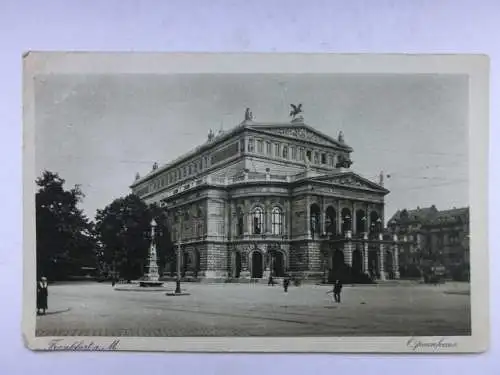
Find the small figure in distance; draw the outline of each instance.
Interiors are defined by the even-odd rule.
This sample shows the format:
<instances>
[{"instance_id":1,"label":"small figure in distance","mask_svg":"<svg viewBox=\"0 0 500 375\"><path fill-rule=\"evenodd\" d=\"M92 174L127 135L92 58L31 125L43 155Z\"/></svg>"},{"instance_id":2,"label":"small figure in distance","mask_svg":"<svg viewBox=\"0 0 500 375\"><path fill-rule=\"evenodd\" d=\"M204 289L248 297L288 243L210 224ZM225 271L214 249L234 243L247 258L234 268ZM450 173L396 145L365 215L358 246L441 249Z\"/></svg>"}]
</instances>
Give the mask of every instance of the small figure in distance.
<instances>
[{"instance_id":1,"label":"small figure in distance","mask_svg":"<svg viewBox=\"0 0 500 375\"><path fill-rule=\"evenodd\" d=\"M290 282L290 279L288 275L285 275L283 282L283 284L284 292L287 293Z\"/></svg>"},{"instance_id":2,"label":"small figure in distance","mask_svg":"<svg viewBox=\"0 0 500 375\"><path fill-rule=\"evenodd\" d=\"M42 276L40 280L37 284L37 315L45 315L48 307L48 287L47 278Z\"/></svg>"},{"instance_id":3,"label":"small figure in distance","mask_svg":"<svg viewBox=\"0 0 500 375\"><path fill-rule=\"evenodd\" d=\"M335 302L340 303L341 303L341 299L342 283L340 280L336 280L334 286L333 290L333 294Z\"/></svg>"},{"instance_id":4,"label":"small figure in distance","mask_svg":"<svg viewBox=\"0 0 500 375\"><path fill-rule=\"evenodd\" d=\"M275 283L274 282L273 276L271 274L269 277L268 283L268 287L270 284L270 286L274 286Z\"/></svg>"}]
</instances>

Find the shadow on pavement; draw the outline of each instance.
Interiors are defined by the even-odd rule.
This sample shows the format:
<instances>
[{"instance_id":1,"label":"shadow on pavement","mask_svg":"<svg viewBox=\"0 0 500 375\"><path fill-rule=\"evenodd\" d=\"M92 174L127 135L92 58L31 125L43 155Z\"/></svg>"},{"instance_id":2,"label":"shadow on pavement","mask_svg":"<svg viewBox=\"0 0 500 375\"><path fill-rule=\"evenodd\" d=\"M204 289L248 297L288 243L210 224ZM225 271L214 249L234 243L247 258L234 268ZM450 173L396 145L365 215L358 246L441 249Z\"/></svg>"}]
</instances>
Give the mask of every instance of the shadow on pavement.
<instances>
[{"instance_id":1,"label":"shadow on pavement","mask_svg":"<svg viewBox=\"0 0 500 375\"><path fill-rule=\"evenodd\" d=\"M48 311L44 314L47 315L52 315L68 312L72 309L70 308L69 308L62 310Z\"/></svg>"}]
</instances>

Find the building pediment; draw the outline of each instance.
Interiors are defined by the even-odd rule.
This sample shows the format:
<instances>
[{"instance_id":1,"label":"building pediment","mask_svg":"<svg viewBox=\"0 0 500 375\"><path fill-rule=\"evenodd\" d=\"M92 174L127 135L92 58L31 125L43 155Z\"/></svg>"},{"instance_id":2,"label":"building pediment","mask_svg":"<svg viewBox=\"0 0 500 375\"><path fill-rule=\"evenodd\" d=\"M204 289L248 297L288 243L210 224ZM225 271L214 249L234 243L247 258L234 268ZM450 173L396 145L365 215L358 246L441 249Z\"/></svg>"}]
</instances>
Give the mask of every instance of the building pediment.
<instances>
[{"instance_id":1,"label":"building pediment","mask_svg":"<svg viewBox=\"0 0 500 375\"><path fill-rule=\"evenodd\" d=\"M339 173L332 175L315 177L310 180L338 186L348 187L365 190L373 191L385 194L389 193L389 191L383 187L352 172L346 172L342 173Z\"/></svg>"},{"instance_id":2,"label":"building pediment","mask_svg":"<svg viewBox=\"0 0 500 375\"><path fill-rule=\"evenodd\" d=\"M291 124L276 125L251 123L249 128L257 130L261 132L297 139L302 141L306 141L331 147L338 148L348 151L353 151L350 147L342 141L337 140L327 135L322 133L311 127L303 123L297 124L289 123Z\"/></svg>"}]
</instances>

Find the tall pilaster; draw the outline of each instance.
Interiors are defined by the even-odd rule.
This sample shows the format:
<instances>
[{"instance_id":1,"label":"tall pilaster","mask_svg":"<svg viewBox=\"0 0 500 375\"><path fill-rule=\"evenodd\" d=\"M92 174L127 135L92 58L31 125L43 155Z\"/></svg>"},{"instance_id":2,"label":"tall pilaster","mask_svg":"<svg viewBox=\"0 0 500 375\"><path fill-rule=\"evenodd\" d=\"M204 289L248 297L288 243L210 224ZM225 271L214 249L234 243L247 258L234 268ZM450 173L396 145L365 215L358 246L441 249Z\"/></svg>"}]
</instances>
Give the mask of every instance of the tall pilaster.
<instances>
[{"instance_id":1,"label":"tall pilaster","mask_svg":"<svg viewBox=\"0 0 500 375\"><path fill-rule=\"evenodd\" d=\"M344 261L350 268L352 265L352 261L353 245L351 240L352 232L347 230L346 234L347 240L344 244Z\"/></svg>"},{"instance_id":2,"label":"tall pilaster","mask_svg":"<svg viewBox=\"0 0 500 375\"><path fill-rule=\"evenodd\" d=\"M369 256L368 237L368 233L365 232L363 235L363 271L365 274L369 274Z\"/></svg>"},{"instance_id":3,"label":"tall pilaster","mask_svg":"<svg viewBox=\"0 0 500 375\"><path fill-rule=\"evenodd\" d=\"M249 210L249 206L248 201L245 200L244 202L243 215L244 234L246 237L250 233L250 224L251 218L250 216L251 214Z\"/></svg>"},{"instance_id":4,"label":"tall pilaster","mask_svg":"<svg viewBox=\"0 0 500 375\"><path fill-rule=\"evenodd\" d=\"M399 256L398 239L397 235L394 235L393 238L394 243L393 246L393 272L395 280L400 278L399 267Z\"/></svg>"},{"instance_id":5,"label":"tall pilaster","mask_svg":"<svg viewBox=\"0 0 500 375\"><path fill-rule=\"evenodd\" d=\"M384 244L382 243L383 239L383 236L380 232L378 238L380 242L379 247L379 259L378 263L379 267L380 280L385 280L386 278L385 273L385 269Z\"/></svg>"},{"instance_id":6,"label":"tall pilaster","mask_svg":"<svg viewBox=\"0 0 500 375\"><path fill-rule=\"evenodd\" d=\"M305 206L306 213L305 218L306 216L306 230L307 238L310 239L311 237L311 225L310 208L311 202L310 197L308 194L306 197L306 208Z\"/></svg>"}]
</instances>

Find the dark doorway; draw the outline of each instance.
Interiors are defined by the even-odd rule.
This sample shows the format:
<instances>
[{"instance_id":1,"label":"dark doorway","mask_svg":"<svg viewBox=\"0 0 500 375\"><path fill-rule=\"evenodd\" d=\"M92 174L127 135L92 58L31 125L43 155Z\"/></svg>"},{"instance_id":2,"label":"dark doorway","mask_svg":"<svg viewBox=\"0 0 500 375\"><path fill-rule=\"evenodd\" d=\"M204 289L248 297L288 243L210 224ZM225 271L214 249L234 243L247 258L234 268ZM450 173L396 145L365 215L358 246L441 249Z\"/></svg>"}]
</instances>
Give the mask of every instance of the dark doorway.
<instances>
[{"instance_id":1,"label":"dark doorway","mask_svg":"<svg viewBox=\"0 0 500 375\"><path fill-rule=\"evenodd\" d=\"M274 255L273 267L274 271L274 276L277 277L284 277L285 270L284 263L284 257L282 252L280 251L276 251Z\"/></svg>"},{"instance_id":2,"label":"dark doorway","mask_svg":"<svg viewBox=\"0 0 500 375\"><path fill-rule=\"evenodd\" d=\"M332 257L332 268L330 269L329 282L333 282L336 280L342 280L344 275L343 275L345 268L345 264L344 255L343 251L337 249L333 252Z\"/></svg>"},{"instance_id":3,"label":"dark doorway","mask_svg":"<svg viewBox=\"0 0 500 375\"><path fill-rule=\"evenodd\" d=\"M234 276L235 278L239 278L240 277L241 269L241 256L240 252L236 252L235 255L235 263Z\"/></svg>"},{"instance_id":4,"label":"dark doorway","mask_svg":"<svg viewBox=\"0 0 500 375\"><path fill-rule=\"evenodd\" d=\"M199 250L195 250L194 268L194 275L197 279L200 269L201 263L200 251Z\"/></svg>"},{"instance_id":5,"label":"dark doorway","mask_svg":"<svg viewBox=\"0 0 500 375\"><path fill-rule=\"evenodd\" d=\"M263 276L263 257L260 251L254 251L252 254L252 278L262 278Z\"/></svg>"},{"instance_id":6,"label":"dark doorway","mask_svg":"<svg viewBox=\"0 0 500 375\"><path fill-rule=\"evenodd\" d=\"M368 258L369 266L369 272L372 277L379 277L378 268L379 270L378 253L378 249L374 248L369 250Z\"/></svg>"},{"instance_id":7,"label":"dark doorway","mask_svg":"<svg viewBox=\"0 0 500 375\"><path fill-rule=\"evenodd\" d=\"M393 256L392 252L388 251L385 252L384 266L384 270L389 277L389 279L393 279Z\"/></svg>"},{"instance_id":8,"label":"dark doorway","mask_svg":"<svg viewBox=\"0 0 500 375\"><path fill-rule=\"evenodd\" d=\"M353 251L352 265L352 269L353 273L357 275L362 273L363 261L363 259L361 251L358 249L357 249Z\"/></svg>"}]
</instances>

